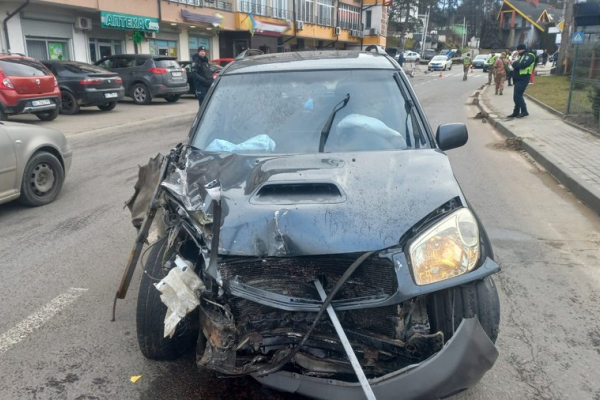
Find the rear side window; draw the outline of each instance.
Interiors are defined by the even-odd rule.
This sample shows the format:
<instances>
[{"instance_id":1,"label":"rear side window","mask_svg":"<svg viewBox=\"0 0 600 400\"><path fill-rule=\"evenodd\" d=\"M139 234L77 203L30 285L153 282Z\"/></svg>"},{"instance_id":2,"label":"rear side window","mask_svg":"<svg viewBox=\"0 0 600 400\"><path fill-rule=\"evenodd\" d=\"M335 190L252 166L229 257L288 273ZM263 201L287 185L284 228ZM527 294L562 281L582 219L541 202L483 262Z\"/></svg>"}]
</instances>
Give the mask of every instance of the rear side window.
<instances>
[{"instance_id":1,"label":"rear side window","mask_svg":"<svg viewBox=\"0 0 600 400\"><path fill-rule=\"evenodd\" d=\"M136 61L135 65L138 66L142 66L149 60L146 58L137 58Z\"/></svg>"},{"instance_id":2,"label":"rear side window","mask_svg":"<svg viewBox=\"0 0 600 400\"><path fill-rule=\"evenodd\" d=\"M4 59L0 59L0 67L7 76L23 77L30 76L45 76L51 74L49 70L38 61L19 58L6 58Z\"/></svg>"},{"instance_id":3,"label":"rear side window","mask_svg":"<svg viewBox=\"0 0 600 400\"><path fill-rule=\"evenodd\" d=\"M177 61L173 60L166 60L158 59L160 60L155 60L156 66L156 67L161 68L165 68L172 69L181 68Z\"/></svg>"}]
</instances>

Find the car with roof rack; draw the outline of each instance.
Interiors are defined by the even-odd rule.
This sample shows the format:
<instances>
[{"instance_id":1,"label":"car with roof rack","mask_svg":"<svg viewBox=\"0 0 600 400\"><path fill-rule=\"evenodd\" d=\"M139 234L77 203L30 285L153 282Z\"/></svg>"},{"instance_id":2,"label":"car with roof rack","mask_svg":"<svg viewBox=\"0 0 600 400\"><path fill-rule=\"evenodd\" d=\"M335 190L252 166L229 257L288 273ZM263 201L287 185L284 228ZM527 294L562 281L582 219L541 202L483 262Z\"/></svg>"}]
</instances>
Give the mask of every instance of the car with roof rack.
<instances>
[{"instance_id":1,"label":"car with roof rack","mask_svg":"<svg viewBox=\"0 0 600 400\"><path fill-rule=\"evenodd\" d=\"M95 65L116 73L121 77L125 91L125 96L131 97L136 104L148 104L155 98L163 98L168 102L177 102L183 94L187 94L189 90L186 70L180 66L175 57L140 54L127 55L123 54L107 56L97 61Z\"/></svg>"}]
</instances>

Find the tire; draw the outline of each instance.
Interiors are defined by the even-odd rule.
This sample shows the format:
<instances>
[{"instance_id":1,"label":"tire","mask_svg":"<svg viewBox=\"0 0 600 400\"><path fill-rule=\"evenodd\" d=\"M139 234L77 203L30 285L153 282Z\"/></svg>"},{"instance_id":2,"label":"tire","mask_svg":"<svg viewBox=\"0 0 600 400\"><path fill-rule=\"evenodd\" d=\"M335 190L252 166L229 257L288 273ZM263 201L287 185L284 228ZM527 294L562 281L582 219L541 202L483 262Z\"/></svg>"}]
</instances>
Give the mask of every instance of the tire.
<instances>
[{"instance_id":1,"label":"tire","mask_svg":"<svg viewBox=\"0 0 600 400\"><path fill-rule=\"evenodd\" d=\"M79 113L80 107L75 97L71 92L67 91L62 91L61 94L62 99L61 103L60 110L59 110L61 114L69 115L73 115Z\"/></svg>"},{"instance_id":2,"label":"tire","mask_svg":"<svg viewBox=\"0 0 600 400\"><path fill-rule=\"evenodd\" d=\"M33 155L26 165L21 186L21 196L19 199L20 203L30 206L39 206L47 204L55 200L61 190L64 180L64 170L59 160L52 154L45 152L38 152Z\"/></svg>"},{"instance_id":3,"label":"tire","mask_svg":"<svg viewBox=\"0 0 600 400\"><path fill-rule=\"evenodd\" d=\"M96 106L101 110L104 111L109 111L113 110L117 105L117 102L115 101L104 104Z\"/></svg>"},{"instance_id":4,"label":"tire","mask_svg":"<svg viewBox=\"0 0 600 400\"><path fill-rule=\"evenodd\" d=\"M165 99L167 102L172 103L179 101L181 96L179 95L169 95L171 96L166 96Z\"/></svg>"},{"instance_id":5,"label":"tire","mask_svg":"<svg viewBox=\"0 0 600 400\"><path fill-rule=\"evenodd\" d=\"M8 119L8 115L0 109L0 121L7 121Z\"/></svg>"},{"instance_id":6,"label":"tire","mask_svg":"<svg viewBox=\"0 0 600 400\"><path fill-rule=\"evenodd\" d=\"M450 71L452 68L452 63L449 68Z\"/></svg>"},{"instance_id":7,"label":"tire","mask_svg":"<svg viewBox=\"0 0 600 400\"><path fill-rule=\"evenodd\" d=\"M133 86L132 91L132 96L134 103L142 105L146 105L150 103L152 99L151 94L148 88L144 83L138 83Z\"/></svg>"},{"instance_id":8,"label":"tire","mask_svg":"<svg viewBox=\"0 0 600 400\"><path fill-rule=\"evenodd\" d=\"M55 120L59 113L59 108L57 107L56 109L49 111L43 112L39 112L35 114L37 118L41 120L42 121L50 121Z\"/></svg>"},{"instance_id":9,"label":"tire","mask_svg":"<svg viewBox=\"0 0 600 400\"><path fill-rule=\"evenodd\" d=\"M432 332L442 331L446 341L450 339L454 331L460 324L462 319L477 316L481 325L493 344L497 341L500 319L500 307L498 294L491 276L484 279L434 293L429 296L428 305L429 318ZM452 311L453 297L454 299L454 321L452 317Z\"/></svg>"},{"instance_id":10,"label":"tire","mask_svg":"<svg viewBox=\"0 0 600 400\"><path fill-rule=\"evenodd\" d=\"M177 330L172 338L164 338L164 321L167 310L166 305L160 300L160 293L152 283L157 283L156 279L162 279L164 275L162 260L166 250L166 240L157 243L150 251L148 258L145 263L138 296L136 316L137 328L137 337L140 350L146 358L160 361L174 359L182 355L191 347L198 336L198 332L188 328L183 322L178 325Z\"/></svg>"}]
</instances>

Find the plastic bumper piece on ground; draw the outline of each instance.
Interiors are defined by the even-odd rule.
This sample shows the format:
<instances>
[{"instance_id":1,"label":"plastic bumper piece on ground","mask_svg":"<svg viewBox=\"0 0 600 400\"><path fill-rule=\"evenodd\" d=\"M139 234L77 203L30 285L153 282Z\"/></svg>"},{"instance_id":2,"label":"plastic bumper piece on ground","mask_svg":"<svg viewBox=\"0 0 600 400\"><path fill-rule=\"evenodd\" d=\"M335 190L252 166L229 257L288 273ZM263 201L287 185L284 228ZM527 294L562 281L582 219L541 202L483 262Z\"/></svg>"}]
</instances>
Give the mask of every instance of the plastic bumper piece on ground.
<instances>
[{"instance_id":1,"label":"plastic bumper piece on ground","mask_svg":"<svg viewBox=\"0 0 600 400\"><path fill-rule=\"evenodd\" d=\"M498 356L497 350L484 331L476 317L462 321L454 335L440 352L423 362L369 381L377 399L440 399L474 386L494 364ZM365 395L359 383L351 383L328 379L310 377L285 371L281 371L264 377L253 376L263 385L279 390L299 394L317 399L363 400Z\"/></svg>"}]
</instances>

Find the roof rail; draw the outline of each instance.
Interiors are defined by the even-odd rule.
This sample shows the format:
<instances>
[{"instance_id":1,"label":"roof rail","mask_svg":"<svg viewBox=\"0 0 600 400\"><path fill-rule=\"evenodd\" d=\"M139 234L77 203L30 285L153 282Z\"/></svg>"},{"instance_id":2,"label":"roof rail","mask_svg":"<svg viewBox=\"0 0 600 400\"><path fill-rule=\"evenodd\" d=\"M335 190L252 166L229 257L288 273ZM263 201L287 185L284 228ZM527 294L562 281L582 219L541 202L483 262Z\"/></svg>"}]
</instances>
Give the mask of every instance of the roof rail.
<instances>
[{"instance_id":1,"label":"roof rail","mask_svg":"<svg viewBox=\"0 0 600 400\"><path fill-rule=\"evenodd\" d=\"M260 55L264 54L264 52L258 49L248 49L243 51L239 54L239 55L235 57L235 60L240 60L248 57Z\"/></svg>"}]
</instances>

